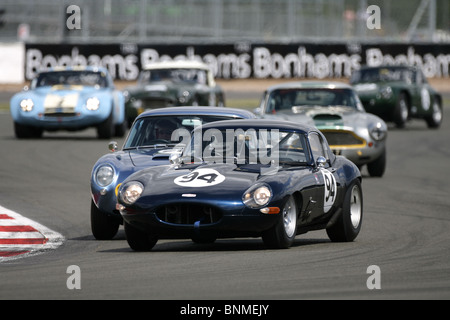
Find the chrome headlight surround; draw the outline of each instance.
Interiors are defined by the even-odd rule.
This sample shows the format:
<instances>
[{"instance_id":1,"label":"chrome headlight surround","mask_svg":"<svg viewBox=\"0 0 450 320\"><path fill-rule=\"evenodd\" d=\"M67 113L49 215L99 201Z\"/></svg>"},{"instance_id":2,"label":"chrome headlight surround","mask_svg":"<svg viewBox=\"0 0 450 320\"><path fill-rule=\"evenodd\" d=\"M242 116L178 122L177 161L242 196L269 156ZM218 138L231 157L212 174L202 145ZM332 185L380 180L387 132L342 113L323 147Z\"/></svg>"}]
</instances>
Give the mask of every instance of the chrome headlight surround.
<instances>
[{"instance_id":1,"label":"chrome headlight surround","mask_svg":"<svg viewBox=\"0 0 450 320\"><path fill-rule=\"evenodd\" d=\"M256 209L261 208L268 204L272 198L273 194L271 189L269 185L264 184L258 185L250 187L242 196L242 200L245 205L250 208Z\"/></svg>"},{"instance_id":2,"label":"chrome headlight surround","mask_svg":"<svg viewBox=\"0 0 450 320\"><path fill-rule=\"evenodd\" d=\"M115 171L113 167L111 165L107 164L106 165L102 165L97 168L95 172L95 180L98 185L102 187L106 187L111 184L114 180L115 175Z\"/></svg>"},{"instance_id":3,"label":"chrome headlight surround","mask_svg":"<svg viewBox=\"0 0 450 320\"><path fill-rule=\"evenodd\" d=\"M144 190L144 188L143 184L137 181L130 181L120 187L119 192L119 199L124 203L128 205L131 205L135 203L139 198Z\"/></svg>"},{"instance_id":4,"label":"chrome headlight surround","mask_svg":"<svg viewBox=\"0 0 450 320\"><path fill-rule=\"evenodd\" d=\"M34 101L33 103L32 99L24 99L20 101L20 106L23 112L28 112L32 111L34 106Z\"/></svg>"},{"instance_id":5,"label":"chrome headlight surround","mask_svg":"<svg viewBox=\"0 0 450 320\"><path fill-rule=\"evenodd\" d=\"M381 141L385 139L387 135L387 129L386 125L380 122L376 122L376 123L370 125L369 128L369 133L372 138L376 141Z\"/></svg>"},{"instance_id":6,"label":"chrome headlight surround","mask_svg":"<svg viewBox=\"0 0 450 320\"><path fill-rule=\"evenodd\" d=\"M380 89L380 93L382 98L386 99L386 100L391 98L393 94L393 91L391 87L389 86L385 86Z\"/></svg>"},{"instance_id":7,"label":"chrome headlight surround","mask_svg":"<svg viewBox=\"0 0 450 320\"><path fill-rule=\"evenodd\" d=\"M191 94L188 90L183 90L179 92L178 93L178 101L183 104L187 103L189 101Z\"/></svg>"},{"instance_id":8,"label":"chrome headlight surround","mask_svg":"<svg viewBox=\"0 0 450 320\"><path fill-rule=\"evenodd\" d=\"M96 97L90 97L92 98L88 98L86 102L86 109L90 110L91 111L95 111L99 109L100 104L100 100Z\"/></svg>"}]
</instances>

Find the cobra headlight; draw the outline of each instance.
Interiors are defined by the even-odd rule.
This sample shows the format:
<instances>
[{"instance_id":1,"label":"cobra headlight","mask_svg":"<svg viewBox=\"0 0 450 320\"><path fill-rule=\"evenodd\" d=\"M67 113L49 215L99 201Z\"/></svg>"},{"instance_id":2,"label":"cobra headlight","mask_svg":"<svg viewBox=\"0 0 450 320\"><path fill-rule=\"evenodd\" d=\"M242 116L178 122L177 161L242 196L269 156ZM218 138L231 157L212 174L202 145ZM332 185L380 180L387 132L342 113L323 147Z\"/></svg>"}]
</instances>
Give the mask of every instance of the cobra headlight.
<instances>
[{"instance_id":1,"label":"cobra headlight","mask_svg":"<svg viewBox=\"0 0 450 320\"><path fill-rule=\"evenodd\" d=\"M259 185L261 186L252 187L245 192L242 198L243 202L247 207L254 208L260 208L268 204L272 197L272 192L269 186L265 185Z\"/></svg>"},{"instance_id":2,"label":"cobra headlight","mask_svg":"<svg viewBox=\"0 0 450 320\"><path fill-rule=\"evenodd\" d=\"M30 99L23 99L20 103L20 105L21 109L25 112L29 112L33 110L34 105L33 101Z\"/></svg>"},{"instance_id":3,"label":"cobra headlight","mask_svg":"<svg viewBox=\"0 0 450 320\"><path fill-rule=\"evenodd\" d=\"M94 111L98 109L100 105L100 103L99 99L95 97L90 97L92 98L88 98L86 102L86 108L89 110Z\"/></svg>"},{"instance_id":4,"label":"cobra headlight","mask_svg":"<svg viewBox=\"0 0 450 320\"><path fill-rule=\"evenodd\" d=\"M379 141L383 140L386 137L387 133L387 129L386 125L380 122L377 122L377 123L369 127L369 131L370 135L374 140Z\"/></svg>"},{"instance_id":5,"label":"cobra headlight","mask_svg":"<svg viewBox=\"0 0 450 320\"><path fill-rule=\"evenodd\" d=\"M95 178L98 185L102 187L105 187L109 185L113 182L114 178L114 169L109 165L101 165L96 171Z\"/></svg>"},{"instance_id":6,"label":"cobra headlight","mask_svg":"<svg viewBox=\"0 0 450 320\"><path fill-rule=\"evenodd\" d=\"M130 181L122 186L119 191L119 196L122 202L126 204L131 205L137 201L141 195L144 189L143 185L140 182L136 181Z\"/></svg>"}]
</instances>

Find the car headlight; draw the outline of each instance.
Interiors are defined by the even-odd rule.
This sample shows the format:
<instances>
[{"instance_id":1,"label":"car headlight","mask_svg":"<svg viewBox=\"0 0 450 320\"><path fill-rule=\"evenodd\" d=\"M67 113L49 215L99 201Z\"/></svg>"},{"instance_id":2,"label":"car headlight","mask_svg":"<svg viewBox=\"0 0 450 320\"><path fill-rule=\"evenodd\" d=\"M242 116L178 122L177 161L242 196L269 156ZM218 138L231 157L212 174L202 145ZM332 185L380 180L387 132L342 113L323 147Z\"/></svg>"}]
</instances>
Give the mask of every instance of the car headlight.
<instances>
[{"instance_id":1,"label":"car headlight","mask_svg":"<svg viewBox=\"0 0 450 320\"><path fill-rule=\"evenodd\" d=\"M391 87L388 86L386 87L381 88L380 92L381 96L385 99L390 99L392 96L393 92Z\"/></svg>"},{"instance_id":2,"label":"car headlight","mask_svg":"<svg viewBox=\"0 0 450 320\"><path fill-rule=\"evenodd\" d=\"M25 112L29 112L33 110L34 105L33 101L30 99L23 99L20 103L20 105L21 109Z\"/></svg>"},{"instance_id":3,"label":"car headlight","mask_svg":"<svg viewBox=\"0 0 450 320\"><path fill-rule=\"evenodd\" d=\"M98 109L100 104L100 103L99 99L95 97L90 97L92 98L88 98L86 102L86 108L89 110L94 111Z\"/></svg>"},{"instance_id":4,"label":"car headlight","mask_svg":"<svg viewBox=\"0 0 450 320\"><path fill-rule=\"evenodd\" d=\"M268 204L272 197L272 192L269 186L265 185L261 185L263 186L252 187L245 192L242 198L243 201L246 206L252 208L260 208Z\"/></svg>"},{"instance_id":5,"label":"car headlight","mask_svg":"<svg viewBox=\"0 0 450 320\"><path fill-rule=\"evenodd\" d=\"M109 165L104 165L99 167L96 171L95 178L98 185L102 187L105 187L109 185L113 182L114 176L114 169Z\"/></svg>"},{"instance_id":6,"label":"car headlight","mask_svg":"<svg viewBox=\"0 0 450 320\"><path fill-rule=\"evenodd\" d=\"M185 91L179 92L178 95L178 99L180 103L185 103L189 100L190 92L186 90Z\"/></svg>"},{"instance_id":7,"label":"car headlight","mask_svg":"<svg viewBox=\"0 0 450 320\"><path fill-rule=\"evenodd\" d=\"M140 182L136 181L130 181L121 187L119 192L119 196L122 201L126 204L131 205L137 201L137 200L141 195L144 189L143 185Z\"/></svg>"},{"instance_id":8,"label":"car headlight","mask_svg":"<svg viewBox=\"0 0 450 320\"><path fill-rule=\"evenodd\" d=\"M386 137L387 133L387 126L380 122L377 122L377 123L369 127L369 131L370 135L374 140L379 141L383 140Z\"/></svg>"}]
</instances>

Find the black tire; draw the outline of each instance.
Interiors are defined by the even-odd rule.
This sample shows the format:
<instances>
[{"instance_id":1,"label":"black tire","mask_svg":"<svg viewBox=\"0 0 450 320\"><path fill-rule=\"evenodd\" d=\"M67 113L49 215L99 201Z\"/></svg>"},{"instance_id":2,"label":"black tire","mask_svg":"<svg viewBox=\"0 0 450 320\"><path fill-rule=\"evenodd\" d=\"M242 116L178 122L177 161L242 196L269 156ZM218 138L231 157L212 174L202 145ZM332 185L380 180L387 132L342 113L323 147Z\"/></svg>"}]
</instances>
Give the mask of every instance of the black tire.
<instances>
[{"instance_id":1,"label":"black tire","mask_svg":"<svg viewBox=\"0 0 450 320\"><path fill-rule=\"evenodd\" d=\"M275 225L270 229L264 232L262 236L263 242L270 248L282 249L286 249L290 247L294 242L297 230L297 223L298 211L297 204L294 197L292 195L288 197L279 214L279 219Z\"/></svg>"},{"instance_id":2,"label":"black tire","mask_svg":"<svg viewBox=\"0 0 450 320\"><path fill-rule=\"evenodd\" d=\"M357 178L349 187L345 195L344 202L341 215L335 223L330 227L326 229L327 234L331 241L336 242L350 242L354 240L360 232L363 215L363 195L360 181Z\"/></svg>"},{"instance_id":3,"label":"black tire","mask_svg":"<svg viewBox=\"0 0 450 320\"><path fill-rule=\"evenodd\" d=\"M442 122L443 116L442 105L439 99L435 97L434 100L432 107L432 114L424 119L426 120L426 121L429 128L435 128L433 129L439 128Z\"/></svg>"},{"instance_id":4,"label":"black tire","mask_svg":"<svg viewBox=\"0 0 450 320\"><path fill-rule=\"evenodd\" d=\"M14 122L14 129L16 137L20 139L37 138L41 138L43 133L43 130L39 128L24 125Z\"/></svg>"},{"instance_id":5,"label":"black tire","mask_svg":"<svg viewBox=\"0 0 450 320\"><path fill-rule=\"evenodd\" d=\"M91 229L92 233L97 240L111 240L117 234L120 224L117 220L109 216L105 213L99 210L93 201L91 199Z\"/></svg>"},{"instance_id":6,"label":"black tire","mask_svg":"<svg viewBox=\"0 0 450 320\"><path fill-rule=\"evenodd\" d=\"M370 175L370 176L375 177L382 177L385 171L386 165L386 150L383 150L383 151L379 158L372 162L367 164L367 168Z\"/></svg>"},{"instance_id":7,"label":"black tire","mask_svg":"<svg viewBox=\"0 0 450 320\"><path fill-rule=\"evenodd\" d=\"M116 125L114 131L114 136L117 137L121 138L124 137L128 127L128 124L126 120L125 120L120 124Z\"/></svg>"},{"instance_id":8,"label":"black tire","mask_svg":"<svg viewBox=\"0 0 450 320\"><path fill-rule=\"evenodd\" d=\"M135 251L150 251L156 244L158 240L157 238L150 235L132 226L124 221L124 227L125 231L126 239L131 249Z\"/></svg>"},{"instance_id":9,"label":"black tire","mask_svg":"<svg viewBox=\"0 0 450 320\"><path fill-rule=\"evenodd\" d=\"M111 113L109 117L99 125L97 127L97 135L99 139L109 139L114 135L115 131L115 127L113 123L113 114Z\"/></svg>"},{"instance_id":10,"label":"black tire","mask_svg":"<svg viewBox=\"0 0 450 320\"><path fill-rule=\"evenodd\" d=\"M405 125L408 119L409 115L409 100L407 94L403 92L402 91L399 95L396 106L394 112L394 121L397 127L402 129Z\"/></svg>"}]
</instances>

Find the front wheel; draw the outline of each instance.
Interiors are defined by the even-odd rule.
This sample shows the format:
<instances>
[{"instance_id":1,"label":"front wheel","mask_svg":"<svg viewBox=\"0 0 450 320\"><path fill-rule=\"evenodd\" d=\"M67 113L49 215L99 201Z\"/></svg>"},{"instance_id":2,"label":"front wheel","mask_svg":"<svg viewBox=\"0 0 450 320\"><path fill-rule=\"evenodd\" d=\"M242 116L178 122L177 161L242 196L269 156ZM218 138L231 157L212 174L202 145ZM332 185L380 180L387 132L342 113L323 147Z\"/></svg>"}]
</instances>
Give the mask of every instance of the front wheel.
<instances>
[{"instance_id":1,"label":"front wheel","mask_svg":"<svg viewBox=\"0 0 450 320\"><path fill-rule=\"evenodd\" d=\"M115 127L113 123L113 114L111 113L109 117L107 119L97 126L97 135L99 139L109 139L114 135L115 131Z\"/></svg>"},{"instance_id":2,"label":"front wheel","mask_svg":"<svg viewBox=\"0 0 450 320\"><path fill-rule=\"evenodd\" d=\"M147 233L138 229L124 221L124 228L127 242L132 250L137 251L150 251L156 244L158 240L156 237L153 237Z\"/></svg>"},{"instance_id":3,"label":"front wheel","mask_svg":"<svg viewBox=\"0 0 450 320\"><path fill-rule=\"evenodd\" d=\"M297 217L298 211L296 202L292 194L287 200L280 213L279 218L276 224L270 229L265 232L262 237L265 244L270 248L285 249L289 248L294 242L297 230Z\"/></svg>"},{"instance_id":4,"label":"front wheel","mask_svg":"<svg viewBox=\"0 0 450 320\"><path fill-rule=\"evenodd\" d=\"M367 168L370 175L370 176L375 177L382 177L385 171L386 165L386 150L383 150L383 151L379 158L372 162L367 164Z\"/></svg>"},{"instance_id":5,"label":"front wheel","mask_svg":"<svg viewBox=\"0 0 450 320\"><path fill-rule=\"evenodd\" d=\"M92 233L97 240L111 240L117 234L120 224L114 218L109 216L105 213L98 209L94 202L91 199L91 209L90 213L91 219L91 229Z\"/></svg>"},{"instance_id":6,"label":"front wheel","mask_svg":"<svg viewBox=\"0 0 450 320\"><path fill-rule=\"evenodd\" d=\"M14 122L14 129L16 137L20 139L29 138L41 138L44 131L40 128L38 128L30 126L23 125L16 122Z\"/></svg>"},{"instance_id":7,"label":"front wheel","mask_svg":"<svg viewBox=\"0 0 450 320\"><path fill-rule=\"evenodd\" d=\"M350 242L354 240L360 232L363 214L363 198L361 184L357 178L349 187L345 195L342 213L338 220L330 227L326 229L327 234L331 241L336 242Z\"/></svg>"},{"instance_id":8,"label":"front wheel","mask_svg":"<svg viewBox=\"0 0 450 320\"><path fill-rule=\"evenodd\" d=\"M394 121L397 127L402 129L405 125L408 119L409 115L409 111L408 98L406 94L402 92L399 96L396 107L394 111Z\"/></svg>"},{"instance_id":9,"label":"front wheel","mask_svg":"<svg viewBox=\"0 0 450 320\"><path fill-rule=\"evenodd\" d=\"M442 106L440 102L436 97L434 101L432 108L432 114L424 119L426 120L426 121L429 128L439 128L442 122L443 116Z\"/></svg>"}]
</instances>

